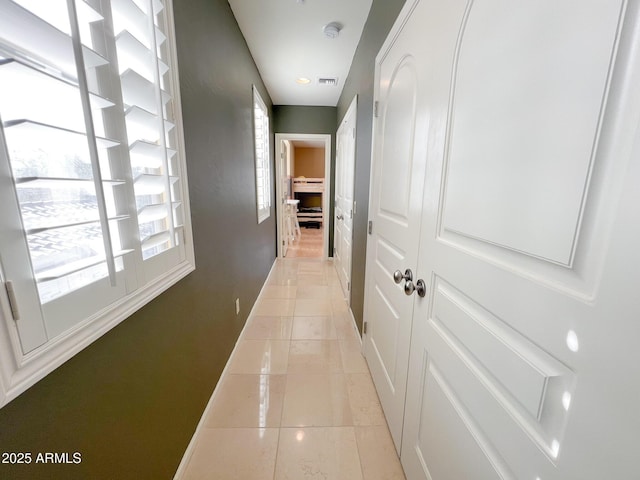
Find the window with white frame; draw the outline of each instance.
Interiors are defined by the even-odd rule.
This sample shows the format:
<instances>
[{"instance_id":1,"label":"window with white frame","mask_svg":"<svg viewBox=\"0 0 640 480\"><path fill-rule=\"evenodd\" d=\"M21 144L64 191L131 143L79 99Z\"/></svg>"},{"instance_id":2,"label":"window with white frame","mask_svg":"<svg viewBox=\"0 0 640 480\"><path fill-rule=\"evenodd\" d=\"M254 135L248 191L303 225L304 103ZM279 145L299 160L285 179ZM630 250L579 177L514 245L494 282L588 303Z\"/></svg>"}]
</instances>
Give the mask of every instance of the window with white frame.
<instances>
[{"instance_id":1,"label":"window with white frame","mask_svg":"<svg viewBox=\"0 0 640 480\"><path fill-rule=\"evenodd\" d=\"M267 107L254 85L253 90L253 105L254 135L255 151L256 173L256 196L258 223L262 222L270 216L271 200L270 184L271 180L270 169L269 117Z\"/></svg>"},{"instance_id":2,"label":"window with white frame","mask_svg":"<svg viewBox=\"0 0 640 480\"><path fill-rule=\"evenodd\" d=\"M188 195L179 102L171 0L0 0L0 275L6 291L0 295L0 367L0 406L60 363L194 269L188 206ZM7 365L29 366L29 375Z\"/></svg>"}]
</instances>

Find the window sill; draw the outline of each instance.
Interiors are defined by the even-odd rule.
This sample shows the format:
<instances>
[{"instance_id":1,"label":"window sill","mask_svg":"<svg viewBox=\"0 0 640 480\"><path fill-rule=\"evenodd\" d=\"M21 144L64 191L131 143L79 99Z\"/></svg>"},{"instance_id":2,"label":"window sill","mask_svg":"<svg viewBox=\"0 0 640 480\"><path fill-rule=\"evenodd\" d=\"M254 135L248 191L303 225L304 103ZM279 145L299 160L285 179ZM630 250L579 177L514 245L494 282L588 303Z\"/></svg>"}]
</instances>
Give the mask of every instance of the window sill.
<instances>
[{"instance_id":1,"label":"window sill","mask_svg":"<svg viewBox=\"0 0 640 480\"><path fill-rule=\"evenodd\" d=\"M12 320L9 312L4 309L0 312L0 407L4 406L93 342L105 334L145 305L196 269L193 261L186 260L165 274L82 322L72 329L26 355L14 352L20 352L18 335Z\"/></svg>"}]
</instances>

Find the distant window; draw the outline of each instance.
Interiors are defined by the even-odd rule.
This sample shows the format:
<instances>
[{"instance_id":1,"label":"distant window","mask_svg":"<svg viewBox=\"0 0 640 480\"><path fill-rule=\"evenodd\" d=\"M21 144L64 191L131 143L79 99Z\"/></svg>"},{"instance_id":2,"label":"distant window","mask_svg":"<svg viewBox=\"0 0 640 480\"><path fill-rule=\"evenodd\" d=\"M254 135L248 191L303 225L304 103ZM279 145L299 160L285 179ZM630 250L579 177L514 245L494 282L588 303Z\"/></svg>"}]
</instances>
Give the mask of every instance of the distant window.
<instances>
[{"instance_id":1,"label":"distant window","mask_svg":"<svg viewBox=\"0 0 640 480\"><path fill-rule=\"evenodd\" d=\"M271 202L270 185L270 155L269 132L269 117L267 108L254 85L253 90L254 120L255 154L256 170L256 196L258 223L264 222L270 215Z\"/></svg>"}]
</instances>

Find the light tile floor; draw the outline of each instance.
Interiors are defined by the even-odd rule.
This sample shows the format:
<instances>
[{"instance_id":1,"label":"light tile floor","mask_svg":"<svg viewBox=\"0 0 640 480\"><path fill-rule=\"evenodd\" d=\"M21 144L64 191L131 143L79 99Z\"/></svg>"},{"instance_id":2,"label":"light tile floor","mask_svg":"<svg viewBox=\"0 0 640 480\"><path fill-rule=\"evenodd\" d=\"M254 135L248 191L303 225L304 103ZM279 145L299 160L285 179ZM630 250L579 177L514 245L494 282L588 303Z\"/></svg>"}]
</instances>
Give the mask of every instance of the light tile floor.
<instances>
[{"instance_id":1,"label":"light tile floor","mask_svg":"<svg viewBox=\"0 0 640 480\"><path fill-rule=\"evenodd\" d=\"M293 258L278 261L248 322L204 417L182 479L249 480L321 479L326 480L404 480L404 475L395 451L367 365L360 352L361 345L350 316L332 263L316 259Z\"/></svg>"},{"instance_id":2,"label":"light tile floor","mask_svg":"<svg viewBox=\"0 0 640 480\"><path fill-rule=\"evenodd\" d=\"M286 255L287 259L304 257L309 258L318 258L322 257L323 251L323 243L324 239L323 232L323 228L307 228L303 225L301 228L301 233L289 247Z\"/></svg>"}]
</instances>

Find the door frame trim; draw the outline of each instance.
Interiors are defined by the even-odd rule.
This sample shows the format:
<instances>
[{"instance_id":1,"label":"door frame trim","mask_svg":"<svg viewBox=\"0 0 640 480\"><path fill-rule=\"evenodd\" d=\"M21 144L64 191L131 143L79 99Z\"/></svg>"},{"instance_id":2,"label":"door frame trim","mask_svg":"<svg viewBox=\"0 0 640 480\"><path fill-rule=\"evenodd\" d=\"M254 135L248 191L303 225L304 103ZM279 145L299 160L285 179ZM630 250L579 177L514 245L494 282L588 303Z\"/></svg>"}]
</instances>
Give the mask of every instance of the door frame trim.
<instances>
[{"instance_id":1,"label":"door frame trim","mask_svg":"<svg viewBox=\"0 0 640 480\"><path fill-rule=\"evenodd\" d=\"M337 166L338 158L338 154L337 150L338 146L338 137L345 122L353 116L354 128L353 166L353 190L354 196L353 201L355 205L355 171L357 156L357 114L358 94L355 94L346 112L338 124L338 128L336 134L336 176L338 171ZM353 236L354 222L352 217L351 236L351 248L352 252L350 256L349 265L349 281L351 284L353 269ZM351 288L346 294L348 303L351 307ZM334 226L334 249L335 247L335 224ZM334 203L335 201L335 193L334 195Z\"/></svg>"},{"instance_id":2,"label":"door frame trim","mask_svg":"<svg viewBox=\"0 0 640 480\"><path fill-rule=\"evenodd\" d=\"M276 220L277 256L279 258L283 258L283 244L282 217L283 213L281 200L282 196L282 189L280 180L282 176L281 168L282 140L297 141L324 141L325 155L325 175L323 201L323 252L321 258L325 259L329 257L329 233L331 221L330 212L330 208L333 203L331 196L331 180L332 176L331 163L331 134L275 133L275 155L276 189Z\"/></svg>"}]
</instances>

